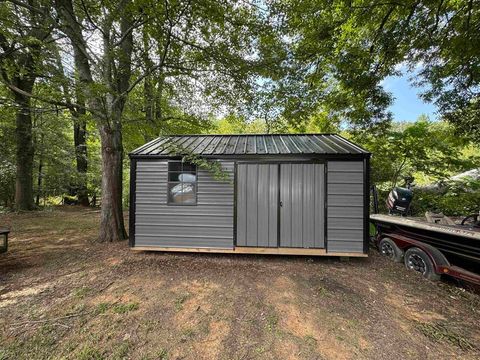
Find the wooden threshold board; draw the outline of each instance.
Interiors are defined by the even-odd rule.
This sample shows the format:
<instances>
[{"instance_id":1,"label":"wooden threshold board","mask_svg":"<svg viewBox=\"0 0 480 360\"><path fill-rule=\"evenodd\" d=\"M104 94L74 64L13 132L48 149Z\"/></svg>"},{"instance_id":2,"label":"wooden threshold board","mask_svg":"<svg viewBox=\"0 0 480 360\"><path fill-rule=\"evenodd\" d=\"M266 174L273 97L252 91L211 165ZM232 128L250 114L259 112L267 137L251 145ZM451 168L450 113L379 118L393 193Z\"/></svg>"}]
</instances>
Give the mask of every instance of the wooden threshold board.
<instances>
[{"instance_id":1,"label":"wooden threshold board","mask_svg":"<svg viewBox=\"0 0 480 360\"><path fill-rule=\"evenodd\" d=\"M296 255L319 256L329 256L352 257L366 257L369 255L362 253L340 252L328 252L324 249L287 248L276 248L254 247L217 248L192 248L170 247L144 246L135 246L130 249L134 251L151 251L174 252L184 252L207 253L218 253L241 254L257 254L280 255Z\"/></svg>"}]
</instances>

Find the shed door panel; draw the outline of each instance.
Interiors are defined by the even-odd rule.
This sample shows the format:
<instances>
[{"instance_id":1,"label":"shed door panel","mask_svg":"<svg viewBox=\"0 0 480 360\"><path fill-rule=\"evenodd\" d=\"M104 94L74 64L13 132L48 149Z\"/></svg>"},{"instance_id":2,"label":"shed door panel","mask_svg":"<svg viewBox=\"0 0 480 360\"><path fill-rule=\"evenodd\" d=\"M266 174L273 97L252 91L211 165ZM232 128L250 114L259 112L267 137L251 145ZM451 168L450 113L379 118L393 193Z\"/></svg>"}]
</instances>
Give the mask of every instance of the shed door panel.
<instances>
[{"instance_id":1,"label":"shed door panel","mask_svg":"<svg viewBox=\"0 0 480 360\"><path fill-rule=\"evenodd\" d=\"M324 248L324 164L281 164L280 175L280 247L311 248Z\"/></svg>"},{"instance_id":2,"label":"shed door panel","mask_svg":"<svg viewBox=\"0 0 480 360\"><path fill-rule=\"evenodd\" d=\"M278 165L274 164L238 164L237 169L237 246L272 247L278 247Z\"/></svg>"}]
</instances>

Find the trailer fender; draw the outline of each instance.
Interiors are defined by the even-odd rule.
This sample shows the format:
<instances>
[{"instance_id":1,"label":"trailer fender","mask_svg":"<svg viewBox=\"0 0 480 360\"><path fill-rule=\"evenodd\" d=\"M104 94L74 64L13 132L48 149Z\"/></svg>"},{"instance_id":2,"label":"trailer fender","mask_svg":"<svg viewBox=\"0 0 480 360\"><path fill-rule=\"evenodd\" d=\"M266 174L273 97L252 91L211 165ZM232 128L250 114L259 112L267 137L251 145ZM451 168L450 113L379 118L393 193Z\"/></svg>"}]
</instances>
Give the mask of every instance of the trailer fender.
<instances>
[{"instance_id":1,"label":"trailer fender","mask_svg":"<svg viewBox=\"0 0 480 360\"><path fill-rule=\"evenodd\" d=\"M432 261L436 273L441 274L445 273L445 270L450 267L450 263L442 253L436 248L430 245L401 235L390 233L391 234L385 233L380 237L382 239L387 237L393 240L401 249L405 251L412 247L417 247L425 252L429 257Z\"/></svg>"}]
</instances>

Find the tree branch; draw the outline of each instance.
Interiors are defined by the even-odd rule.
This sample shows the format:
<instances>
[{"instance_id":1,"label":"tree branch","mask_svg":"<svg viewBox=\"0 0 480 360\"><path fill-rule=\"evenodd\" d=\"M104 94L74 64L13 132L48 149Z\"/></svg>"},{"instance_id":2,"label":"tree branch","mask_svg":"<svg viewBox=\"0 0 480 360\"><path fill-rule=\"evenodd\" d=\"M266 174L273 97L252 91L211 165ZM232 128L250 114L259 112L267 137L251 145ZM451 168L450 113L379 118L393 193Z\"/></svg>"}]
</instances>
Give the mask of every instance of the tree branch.
<instances>
[{"instance_id":1,"label":"tree branch","mask_svg":"<svg viewBox=\"0 0 480 360\"><path fill-rule=\"evenodd\" d=\"M82 8L88 20L93 26L93 27L101 32L104 37L105 35L102 29L95 23L91 17L87 7L86 6L84 2L84 0L81 0L81 2Z\"/></svg>"},{"instance_id":2,"label":"tree branch","mask_svg":"<svg viewBox=\"0 0 480 360\"><path fill-rule=\"evenodd\" d=\"M7 83L2 80L3 83L10 89L15 92L24 96L44 102L49 104L58 106L62 106L71 110L75 110L75 108L79 109L83 109L90 112L95 114L98 116L105 118L106 117L102 114L85 106L72 102L67 102L49 99L36 95L35 95L23 90L12 84Z\"/></svg>"},{"instance_id":3,"label":"tree branch","mask_svg":"<svg viewBox=\"0 0 480 360\"><path fill-rule=\"evenodd\" d=\"M10 2L12 2L11 3L29 10L37 13L41 15L45 16L45 12L41 9L34 6L33 5L24 3L18 0L6 0Z\"/></svg>"},{"instance_id":4,"label":"tree branch","mask_svg":"<svg viewBox=\"0 0 480 360\"><path fill-rule=\"evenodd\" d=\"M173 25L169 19L169 28L167 34L165 47L161 57L158 64L146 70L144 74L140 76L123 92L116 99L113 104L114 105L124 96L128 95L139 83L156 70L163 67L171 42L172 33Z\"/></svg>"}]
</instances>

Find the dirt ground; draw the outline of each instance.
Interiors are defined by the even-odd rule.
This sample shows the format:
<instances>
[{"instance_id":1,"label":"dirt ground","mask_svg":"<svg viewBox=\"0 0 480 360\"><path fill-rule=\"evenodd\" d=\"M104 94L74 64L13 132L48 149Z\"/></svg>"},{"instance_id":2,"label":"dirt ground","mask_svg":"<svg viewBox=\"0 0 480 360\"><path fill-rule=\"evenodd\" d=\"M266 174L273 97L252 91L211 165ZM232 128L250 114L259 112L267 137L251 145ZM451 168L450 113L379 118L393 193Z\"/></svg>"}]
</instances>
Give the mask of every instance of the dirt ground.
<instances>
[{"instance_id":1,"label":"dirt ground","mask_svg":"<svg viewBox=\"0 0 480 360\"><path fill-rule=\"evenodd\" d=\"M126 242L110 244L95 244L99 212L72 207L34 213L0 215L0 225L11 226L12 233L9 252L0 256L0 359L278 359L478 359L480 355L480 297L444 282L433 283L381 257L373 249L368 259L352 259L348 263L332 258L162 253L136 253L129 250Z\"/></svg>"}]
</instances>

